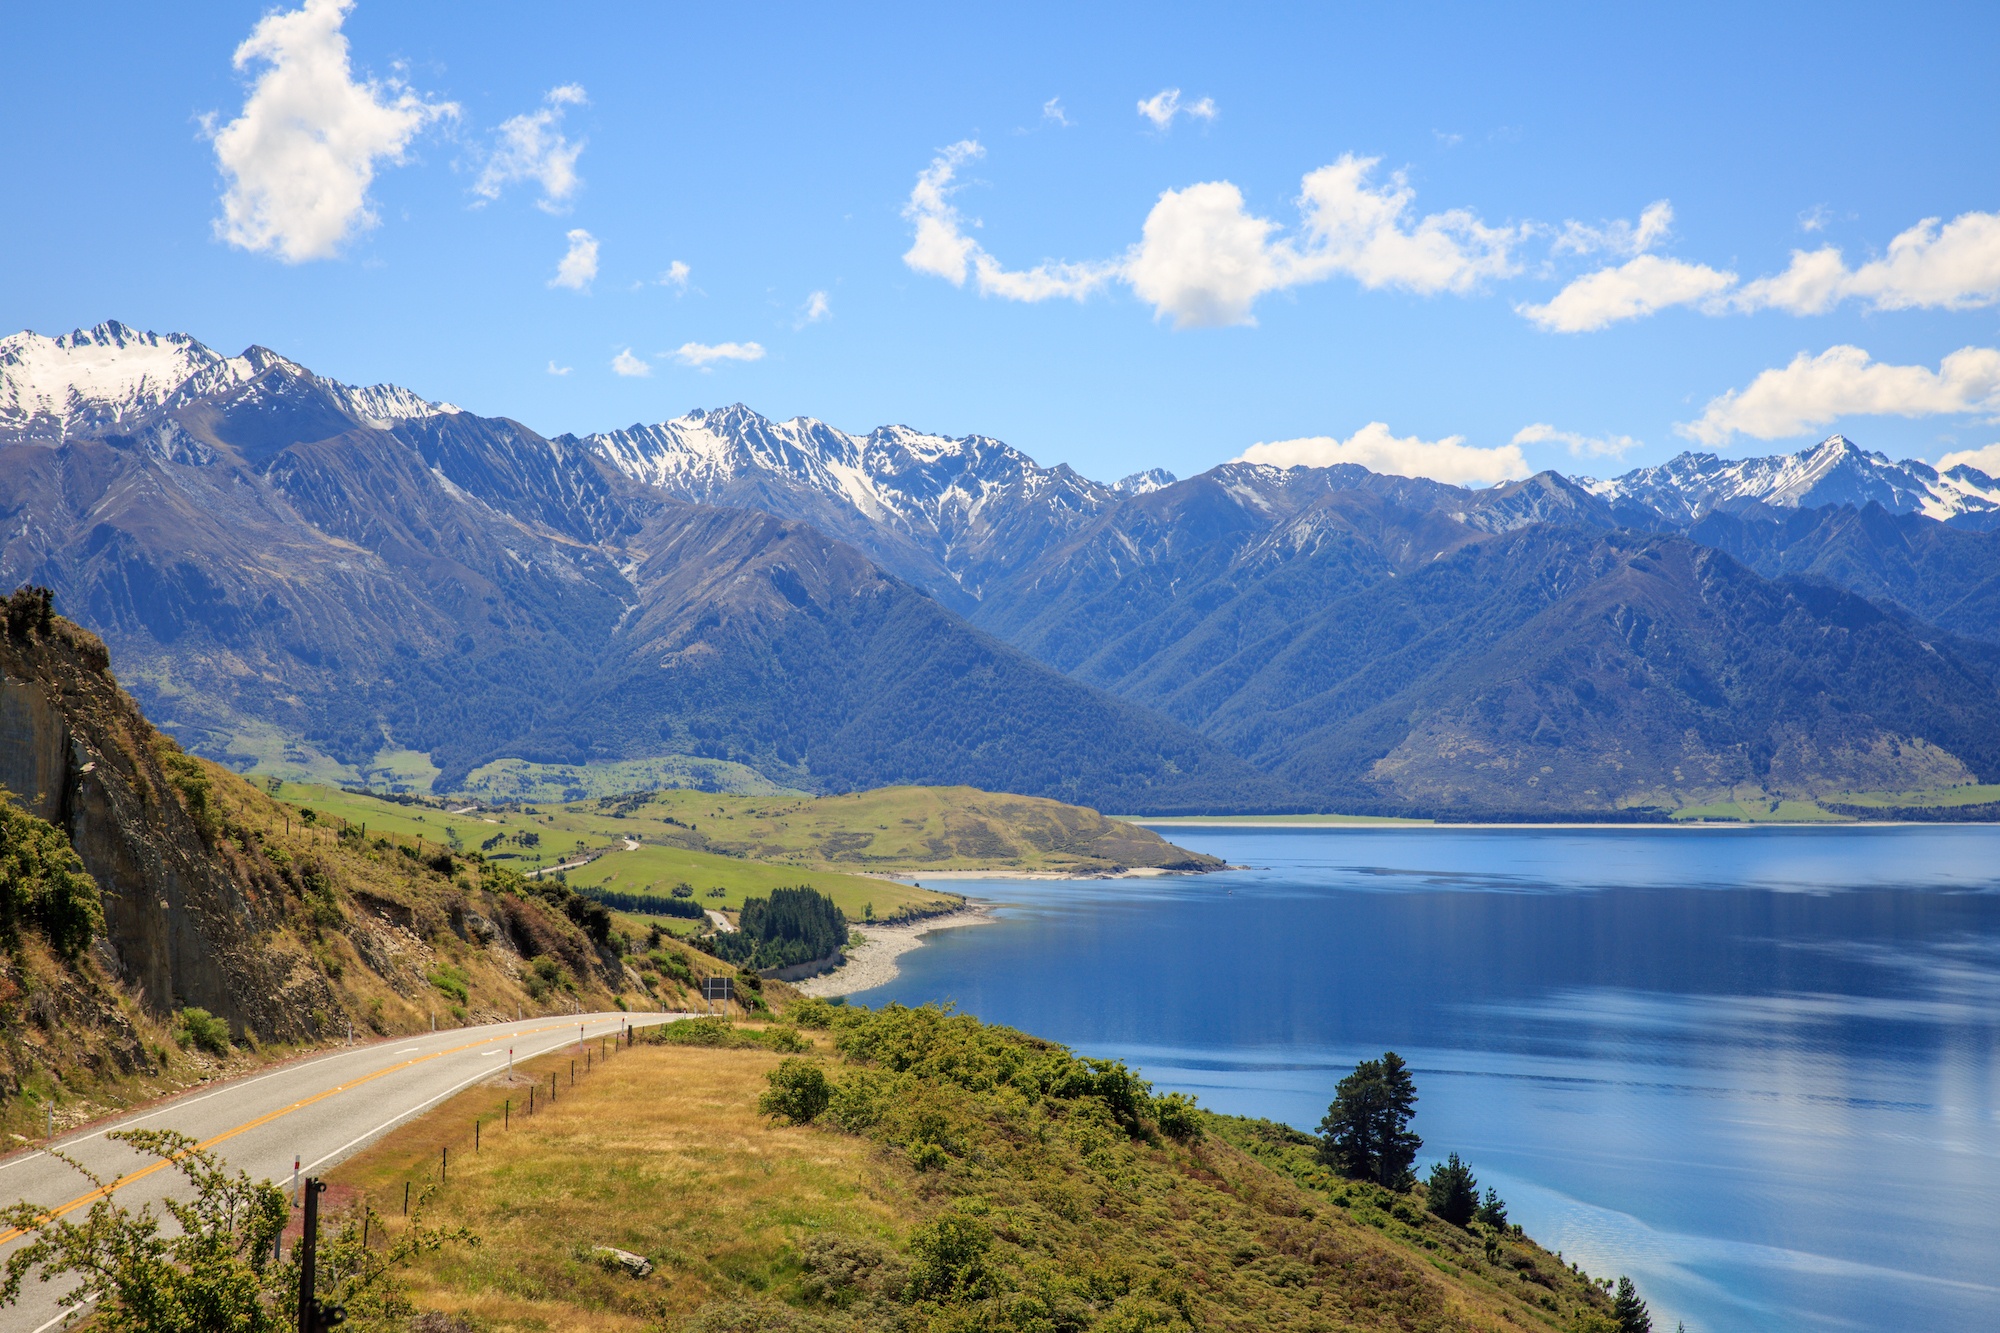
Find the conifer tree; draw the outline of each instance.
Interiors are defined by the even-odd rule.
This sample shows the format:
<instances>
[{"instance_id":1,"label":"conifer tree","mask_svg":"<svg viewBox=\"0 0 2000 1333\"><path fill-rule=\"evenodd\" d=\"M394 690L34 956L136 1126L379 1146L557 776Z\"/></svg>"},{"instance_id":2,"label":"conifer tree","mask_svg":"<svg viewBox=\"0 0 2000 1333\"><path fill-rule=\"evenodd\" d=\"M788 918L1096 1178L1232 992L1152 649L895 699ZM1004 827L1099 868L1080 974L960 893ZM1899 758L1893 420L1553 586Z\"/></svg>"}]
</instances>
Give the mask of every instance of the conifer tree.
<instances>
[{"instance_id":1,"label":"conifer tree","mask_svg":"<svg viewBox=\"0 0 2000 1333\"><path fill-rule=\"evenodd\" d=\"M1630 1278L1620 1276L1613 1304L1613 1315L1620 1333L1651 1333L1652 1323L1648 1305L1638 1294L1635 1285Z\"/></svg>"},{"instance_id":2,"label":"conifer tree","mask_svg":"<svg viewBox=\"0 0 2000 1333\"><path fill-rule=\"evenodd\" d=\"M1454 1226L1467 1227L1479 1208L1479 1195L1476 1180L1468 1167L1455 1152L1450 1154L1447 1162L1434 1164L1427 1181L1427 1204L1430 1211Z\"/></svg>"},{"instance_id":3,"label":"conifer tree","mask_svg":"<svg viewBox=\"0 0 2000 1333\"><path fill-rule=\"evenodd\" d=\"M1393 1052L1386 1052L1379 1060L1364 1060L1336 1087L1336 1096L1320 1126L1322 1158L1344 1174L1398 1190L1409 1188L1415 1179L1410 1169L1423 1140L1407 1128L1418 1097L1406 1063Z\"/></svg>"}]
</instances>

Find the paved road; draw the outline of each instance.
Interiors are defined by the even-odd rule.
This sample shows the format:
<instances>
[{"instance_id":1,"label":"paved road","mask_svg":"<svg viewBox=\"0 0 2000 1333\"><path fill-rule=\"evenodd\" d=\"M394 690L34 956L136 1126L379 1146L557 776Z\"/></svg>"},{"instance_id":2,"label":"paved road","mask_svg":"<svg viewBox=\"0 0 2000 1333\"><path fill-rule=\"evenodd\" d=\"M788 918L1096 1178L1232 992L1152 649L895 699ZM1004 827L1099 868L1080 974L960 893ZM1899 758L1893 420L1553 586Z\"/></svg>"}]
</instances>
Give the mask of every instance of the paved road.
<instances>
[{"instance_id":1,"label":"paved road","mask_svg":"<svg viewBox=\"0 0 2000 1333\"><path fill-rule=\"evenodd\" d=\"M553 1016L390 1040L320 1055L217 1085L202 1087L127 1117L57 1137L55 1146L104 1179L128 1172L115 1197L128 1208L159 1200L182 1182L178 1173L105 1136L120 1128L173 1129L196 1138L236 1168L289 1185L295 1158L307 1174L332 1165L460 1090L505 1071L509 1047L518 1061L617 1032L623 1023L647 1027L679 1016L614 1012L564 1017ZM95 1197L89 1183L39 1148L0 1161L0 1201L84 1207ZM30 1280L19 1304L0 1311L0 1330L40 1333L62 1324L58 1286ZM23 1243L17 1233L0 1232L0 1260Z\"/></svg>"}]
</instances>

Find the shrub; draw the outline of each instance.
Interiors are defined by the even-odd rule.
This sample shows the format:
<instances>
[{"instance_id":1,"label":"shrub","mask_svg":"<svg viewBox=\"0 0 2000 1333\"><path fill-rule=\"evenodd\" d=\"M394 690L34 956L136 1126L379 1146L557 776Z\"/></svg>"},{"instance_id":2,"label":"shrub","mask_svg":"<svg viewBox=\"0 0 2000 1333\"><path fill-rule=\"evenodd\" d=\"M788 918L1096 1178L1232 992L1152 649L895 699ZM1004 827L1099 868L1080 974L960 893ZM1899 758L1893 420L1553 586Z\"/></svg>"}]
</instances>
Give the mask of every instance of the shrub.
<instances>
[{"instance_id":1,"label":"shrub","mask_svg":"<svg viewBox=\"0 0 2000 1333\"><path fill-rule=\"evenodd\" d=\"M835 1008L822 999L808 997L794 1002L786 1012L786 1018L803 1028L825 1030L831 1026Z\"/></svg>"},{"instance_id":2,"label":"shrub","mask_svg":"<svg viewBox=\"0 0 2000 1333\"><path fill-rule=\"evenodd\" d=\"M828 1110L829 1119L841 1129L851 1133L861 1133L879 1123L891 1091L884 1079L873 1071L853 1070L843 1077L833 1088Z\"/></svg>"},{"instance_id":3,"label":"shrub","mask_svg":"<svg viewBox=\"0 0 2000 1333\"><path fill-rule=\"evenodd\" d=\"M98 890L63 829L14 808L4 788L0 788L0 936L9 946L17 942L22 924L39 926L56 952L72 963L81 957L102 925Z\"/></svg>"},{"instance_id":4,"label":"shrub","mask_svg":"<svg viewBox=\"0 0 2000 1333\"><path fill-rule=\"evenodd\" d=\"M916 1228L910 1235L909 1248L911 1263L907 1291L910 1300L937 1300L953 1302L982 1299L994 1293L995 1284L990 1262L992 1235L987 1227L972 1217L948 1213L930 1224Z\"/></svg>"},{"instance_id":5,"label":"shrub","mask_svg":"<svg viewBox=\"0 0 2000 1333\"><path fill-rule=\"evenodd\" d=\"M431 985L460 1005L467 1005L469 998L469 978L459 967L446 963L430 974Z\"/></svg>"},{"instance_id":6,"label":"shrub","mask_svg":"<svg viewBox=\"0 0 2000 1333\"><path fill-rule=\"evenodd\" d=\"M782 1053L797 1054L811 1051L813 1046L812 1042L795 1029L790 1027L773 1027L765 1029L762 1035L765 1045L775 1051Z\"/></svg>"},{"instance_id":7,"label":"shrub","mask_svg":"<svg viewBox=\"0 0 2000 1333\"><path fill-rule=\"evenodd\" d=\"M226 1056L231 1048L231 1033L226 1021L199 1007L188 1007L179 1011L176 1019L177 1035L184 1046L192 1045L218 1056Z\"/></svg>"},{"instance_id":8,"label":"shrub","mask_svg":"<svg viewBox=\"0 0 2000 1333\"><path fill-rule=\"evenodd\" d=\"M1185 1142L1198 1141L1202 1136L1199 1107L1194 1099L1183 1093L1173 1092L1154 1099L1152 1107L1154 1119L1161 1132L1176 1141Z\"/></svg>"},{"instance_id":9,"label":"shrub","mask_svg":"<svg viewBox=\"0 0 2000 1333\"><path fill-rule=\"evenodd\" d=\"M799 1125L810 1124L827 1108L832 1094L821 1065L809 1060L793 1057L785 1060L768 1075L769 1089L760 1097L758 1109L761 1114L782 1118Z\"/></svg>"}]
</instances>

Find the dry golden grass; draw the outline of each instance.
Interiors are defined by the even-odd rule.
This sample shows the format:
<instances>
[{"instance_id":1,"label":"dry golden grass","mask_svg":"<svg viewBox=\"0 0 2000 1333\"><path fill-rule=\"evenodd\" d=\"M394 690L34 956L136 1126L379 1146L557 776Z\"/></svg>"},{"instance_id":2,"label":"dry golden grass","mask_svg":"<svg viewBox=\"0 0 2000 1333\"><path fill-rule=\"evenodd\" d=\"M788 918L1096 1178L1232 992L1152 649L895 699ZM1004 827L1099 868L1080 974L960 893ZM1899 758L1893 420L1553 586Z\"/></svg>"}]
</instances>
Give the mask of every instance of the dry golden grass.
<instances>
[{"instance_id":1,"label":"dry golden grass","mask_svg":"<svg viewBox=\"0 0 2000 1333\"><path fill-rule=\"evenodd\" d=\"M903 1170L885 1169L881 1151L866 1140L809 1129L774 1127L753 1110L777 1055L756 1051L640 1046L579 1069L577 1087L567 1087L569 1056L545 1058L520 1067L546 1085L551 1069L564 1081L553 1107L538 1095L535 1117L515 1116L511 1132L499 1129L502 1101L521 1106L526 1088L477 1087L337 1169L333 1180L363 1188L396 1225L404 1180L424 1180L436 1172L440 1149L450 1148L448 1180L433 1198L427 1221L472 1229L482 1244L436 1258L416 1274L411 1295L424 1307L460 1312L493 1330L621 1330L671 1326L706 1301L766 1289L805 1235L836 1222L850 1234L858 1227L894 1246L915 1204ZM599 1266L590 1253L599 1244L651 1256L660 1266L642 1281ZM471 1152L471 1121L482 1118L481 1151Z\"/></svg>"}]
</instances>

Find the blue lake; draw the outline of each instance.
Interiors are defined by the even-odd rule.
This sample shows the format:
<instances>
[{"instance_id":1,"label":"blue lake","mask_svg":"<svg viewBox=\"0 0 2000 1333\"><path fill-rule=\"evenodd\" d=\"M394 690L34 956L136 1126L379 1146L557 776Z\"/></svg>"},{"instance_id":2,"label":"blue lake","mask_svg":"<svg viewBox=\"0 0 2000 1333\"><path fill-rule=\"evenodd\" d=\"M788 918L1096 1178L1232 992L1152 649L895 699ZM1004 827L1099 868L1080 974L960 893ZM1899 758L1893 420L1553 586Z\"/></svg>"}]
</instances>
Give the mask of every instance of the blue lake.
<instances>
[{"instance_id":1,"label":"blue lake","mask_svg":"<svg viewBox=\"0 0 2000 1333\"><path fill-rule=\"evenodd\" d=\"M1158 1088L1192 1091L1208 1106L1316 1128L1338 1078L1360 1058L1395 1048L1417 1071L1422 1158L1459 1151L1536 1238L1598 1275L1631 1274L1653 1306L1657 1330L2000 1329L2000 827L1920 829L1480 830L1162 829L1173 841L1252 868L1188 878L1068 882L980 881L949 886L1002 905L997 924L935 933L891 985L853 997L859 1003L954 1001L964 1010L1139 1066Z\"/></svg>"}]
</instances>

